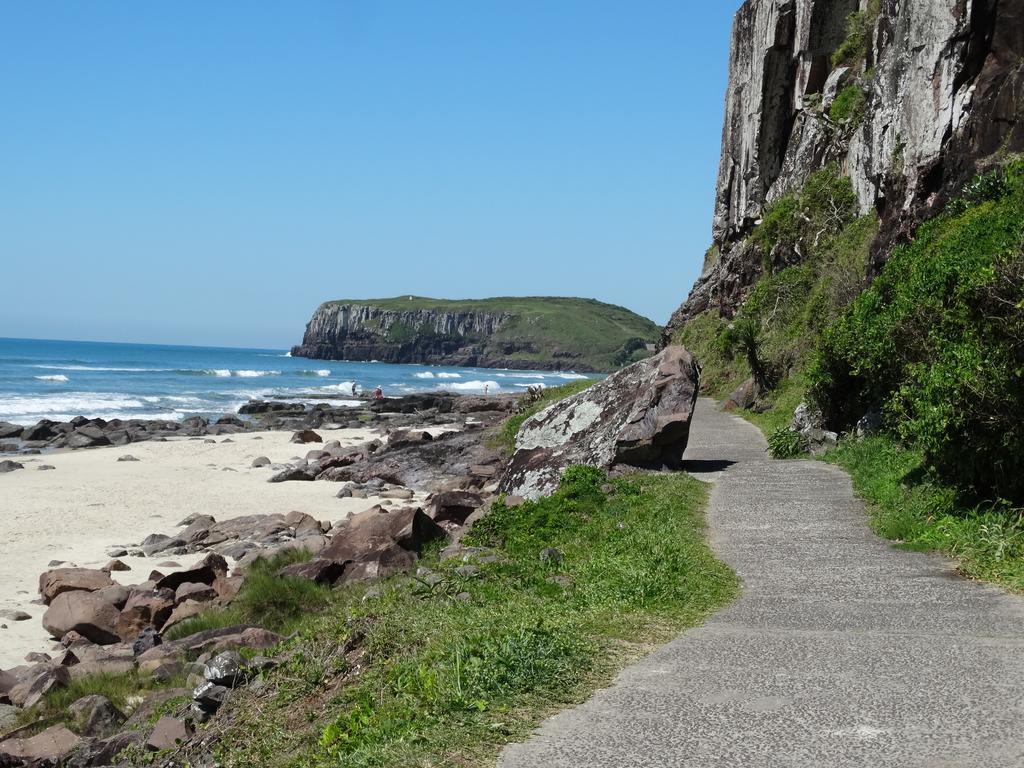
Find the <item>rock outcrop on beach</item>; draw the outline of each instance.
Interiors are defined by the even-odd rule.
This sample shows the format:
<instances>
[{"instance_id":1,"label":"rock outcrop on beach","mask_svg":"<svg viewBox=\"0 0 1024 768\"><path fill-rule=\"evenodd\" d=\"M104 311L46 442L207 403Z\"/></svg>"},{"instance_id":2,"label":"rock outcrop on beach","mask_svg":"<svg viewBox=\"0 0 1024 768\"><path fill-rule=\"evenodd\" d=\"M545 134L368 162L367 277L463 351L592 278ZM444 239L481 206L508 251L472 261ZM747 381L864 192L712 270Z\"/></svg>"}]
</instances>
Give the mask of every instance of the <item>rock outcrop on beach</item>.
<instances>
[{"instance_id":1,"label":"rock outcrop on beach","mask_svg":"<svg viewBox=\"0 0 1024 768\"><path fill-rule=\"evenodd\" d=\"M656 469L681 467L699 386L699 367L688 351L679 346L669 346L653 357L632 365L579 393L556 403L525 421L516 437L516 449L503 475L500 488L507 493L533 499L549 494L558 487L562 472L571 465L582 464L609 469L619 464Z\"/></svg>"},{"instance_id":2,"label":"rock outcrop on beach","mask_svg":"<svg viewBox=\"0 0 1024 768\"><path fill-rule=\"evenodd\" d=\"M662 334L666 344L683 324L709 309L731 318L772 259L748 238L768 204L801 187L813 172L835 163L851 178L861 214L876 209L881 225L873 247L872 270L879 270L895 244L907 238L922 221L934 215L975 175L1010 154L1024 150L1024 116L1021 112L1024 71L1024 0L829 0L746 0L735 17L712 242L701 276Z\"/></svg>"},{"instance_id":3,"label":"rock outcrop on beach","mask_svg":"<svg viewBox=\"0 0 1024 768\"><path fill-rule=\"evenodd\" d=\"M610 371L648 355L658 337L658 328L651 321L625 309L592 300L571 298L501 298L455 301L410 297L392 299L326 302L318 308L308 324L302 343L292 349L292 356L320 359L519 369L597 371Z\"/></svg>"}]
</instances>

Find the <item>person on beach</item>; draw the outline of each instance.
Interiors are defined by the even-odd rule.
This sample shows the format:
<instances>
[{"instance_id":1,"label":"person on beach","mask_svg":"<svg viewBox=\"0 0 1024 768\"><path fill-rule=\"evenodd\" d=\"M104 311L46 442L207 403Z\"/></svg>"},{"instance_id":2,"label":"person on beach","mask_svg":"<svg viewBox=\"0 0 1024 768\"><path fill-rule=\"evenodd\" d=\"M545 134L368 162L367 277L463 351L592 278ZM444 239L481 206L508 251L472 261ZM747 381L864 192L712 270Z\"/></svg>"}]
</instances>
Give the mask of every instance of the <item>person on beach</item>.
<instances>
[{"instance_id":1,"label":"person on beach","mask_svg":"<svg viewBox=\"0 0 1024 768\"><path fill-rule=\"evenodd\" d=\"M484 389L484 394L486 397L489 393L489 384L485 384Z\"/></svg>"},{"instance_id":2,"label":"person on beach","mask_svg":"<svg viewBox=\"0 0 1024 768\"><path fill-rule=\"evenodd\" d=\"M379 400L384 398L382 387L378 385L375 389L373 394L375 399Z\"/></svg>"},{"instance_id":3,"label":"person on beach","mask_svg":"<svg viewBox=\"0 0 1024 768\"><path fill-rule=\"evenodd\" d=\"M357 385L354 381L352 384L351 390L351 394L353 397L357 396Z\"/></svg>"}]
</instances>

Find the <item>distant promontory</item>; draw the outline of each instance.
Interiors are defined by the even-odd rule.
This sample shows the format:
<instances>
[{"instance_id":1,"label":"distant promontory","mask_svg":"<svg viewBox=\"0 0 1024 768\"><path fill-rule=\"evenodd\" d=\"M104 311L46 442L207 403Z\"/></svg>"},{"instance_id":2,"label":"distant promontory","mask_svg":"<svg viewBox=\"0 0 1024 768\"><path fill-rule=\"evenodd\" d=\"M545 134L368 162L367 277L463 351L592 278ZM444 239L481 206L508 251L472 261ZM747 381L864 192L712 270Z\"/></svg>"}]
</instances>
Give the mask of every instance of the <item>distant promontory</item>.
<instances>
[{"instance_id":1,"label":"distant promontory","mask_svg":"<svg viewBox=\"0 0 1024 768\"><path fill-rule=\"evenodd\" d=\"M651 354L661 330L650 320L624 308L590 299L551 297L514 297L473 300L450 300L405 296L387 299L330 301L317 308L307 326L302 343L292 349L292 356L319 359L537 370L610 371Z\"/></svg>"}]
</instances>

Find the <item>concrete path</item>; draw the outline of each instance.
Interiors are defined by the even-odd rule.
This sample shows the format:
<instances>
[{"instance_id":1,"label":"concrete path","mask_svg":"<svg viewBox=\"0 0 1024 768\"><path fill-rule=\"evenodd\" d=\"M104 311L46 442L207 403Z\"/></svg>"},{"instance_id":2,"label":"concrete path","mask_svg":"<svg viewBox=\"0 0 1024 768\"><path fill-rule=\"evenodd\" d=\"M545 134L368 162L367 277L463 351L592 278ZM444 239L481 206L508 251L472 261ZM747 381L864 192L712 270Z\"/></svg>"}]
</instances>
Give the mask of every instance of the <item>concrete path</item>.
<instances>
[{"instance_id":1,"label":"concrete path","mask_svg":"<svg viewBox=\"0 0 1024 768\"><path fill-rule=\"evenodd\" d=\"M1024 599L959 578L942 558L897 550L868 531L862 504L855 500L848 477L836 468L814 461L779 462L767 459L759 430L700 401L686 457L693 473L715 481L708 514L712 546L743 580L742 597L702 626L689 632L622 673L613 685L582 705L550 719L526 743L508 746L499 763L501 768L672 768L683 766L757 768L860 766L867 768L1010 768L1024 765Z\"/></svg>"}]
</instances>

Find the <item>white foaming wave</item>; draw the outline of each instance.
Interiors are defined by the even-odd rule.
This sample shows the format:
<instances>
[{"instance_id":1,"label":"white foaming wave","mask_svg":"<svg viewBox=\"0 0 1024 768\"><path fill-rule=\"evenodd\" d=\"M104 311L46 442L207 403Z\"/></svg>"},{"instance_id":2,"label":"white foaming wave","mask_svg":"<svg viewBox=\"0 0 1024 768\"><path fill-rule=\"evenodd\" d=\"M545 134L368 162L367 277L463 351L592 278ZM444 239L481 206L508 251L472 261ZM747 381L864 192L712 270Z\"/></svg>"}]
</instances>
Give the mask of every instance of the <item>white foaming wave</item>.
<instances>
[{"instance_id":1,"label":"white foaming wave","mask_svg":"<svg viewBox=\"0 0 1024 768\"><path fill-rule=\"evenodd\" d=\"M347 381L336 384L320 386L321 387L316 387L314 391L319 392L339 392L350 393L355 382L351 381Z\"/></svg>"},{"instance_id":2,"label":"white foaming wave","mask_svg":"<svg viewBox=\"0 0 1024 768\"><path fill-rule=\"evenodd\" d=\"M318 370L308 370L298 371L296 375L303 376L330 377L332 371L328 369L320 369Z\"/></svg>"},{"instance_id":3,"label":"white foaming wave","mask_svg":"<svg viewBox=\"0 0 1024 768\"><path fill-rule=\"evenodd\" d=\"M35 376L34 378L41 381L60 382L66 382L69 380L67 376L62 374L55 375L49 375Z\"/></svg>"},{"instance_id":4,"label":"white foaming wave","mask_svg":"<svg viewBox=\"0 0 1024 768\"><path fill-rule=\"evenodd\" d=\"M568 373L558 373L554 375L558 378L569 380L581 380L591 378L585 375L570 372Z\"/></svg>"},{"instance_id":5,"label":"white foaming wave","mask_svg":"<svg viewBox=\"0 0 1024 768\"><path fill-rule=\"evenodd\" d=\"M240 370L218 369L205 369L200 372L204 375L209 375L219 377L229 377L252 378L281 375L281 371L273 370L250 370L246 369Z\"/></svg>"},{"instance_id":6,"label":"white foaming wave","mask_svg":"<svg viewBox=\"0 0 1024 768\"><path fill-rule=\"evenodd\" d=\"M414 377L420 379L432 379L436 378L443 379L457 379L462 377L461 373L442 372L436 373L429 371L414 373Z\"/></svg>"},{"instance_id":7,"label":"white foaming wave","mask_svg":"<svg viewBox=\"0 0 1024 768\"><path fill-rule=\"evenodd\" d=\"M123 367L113 367L78 365L61 365L39 364L31 366L35 368L53 370L76 371L113 372L169 372L175 369L159 368Z\"/></svg>"},{"instance_id":8,"label":"white foaming wave","mask_svg":"<svg viewBox=\"0 0 1024 768\"><path fill-rule=\"evenodd\" d=\"M80 392L57 395L41 396L0 396L0 419L21 424L32 424L45 417L56 421L65 420L79 416L108 418L104 414L117 413L119 418L125 418L126 409L141 409L146 407L143 401L130 395L115 393L87 393Z\"/></svg>"},{"instance_id":9,"label":"white foaming wave","mask_svg":"<svg viewBox=\"0 0 1024 768\"><path fill-rule=\"evenodd\" d=\"M515 387L527 389L530 388L539 387L543 389L548 387L548 385L542 382L538 382L536 383L514 383L513 386Z\"/></svg>"},{"instance_id":10,"label":"white foaming wave","mask_svg":"<svg viewBox=\"0 0 1024 768\"><path fill-rule=\"evenodd\" d=\"M464 392L482 393L486 390L490 393L496 393L502 390L498 382L489 380L488 381L472 380L472 381L448 383L437 385L442 389Z\"/></svg>"}]
</instances>

